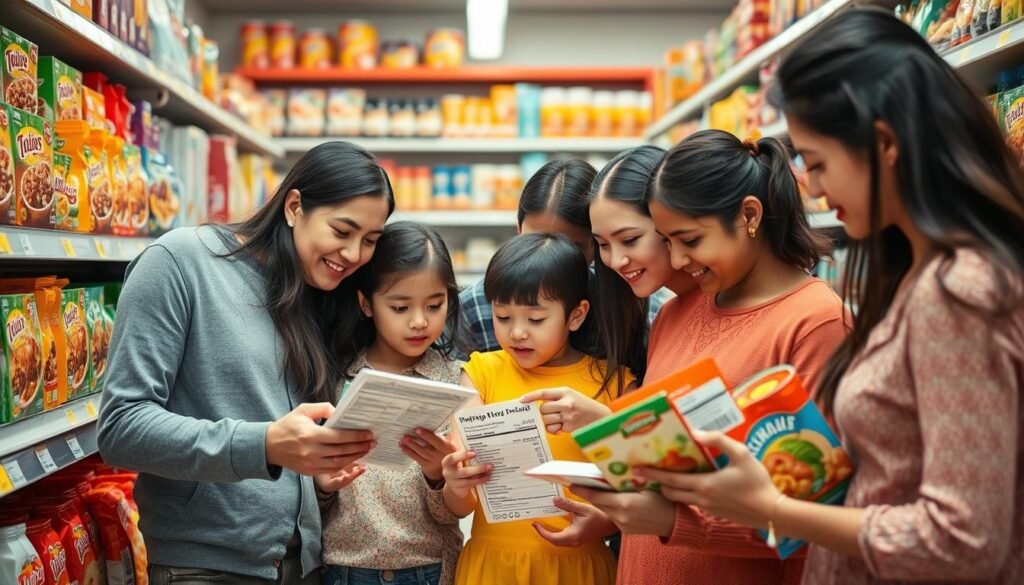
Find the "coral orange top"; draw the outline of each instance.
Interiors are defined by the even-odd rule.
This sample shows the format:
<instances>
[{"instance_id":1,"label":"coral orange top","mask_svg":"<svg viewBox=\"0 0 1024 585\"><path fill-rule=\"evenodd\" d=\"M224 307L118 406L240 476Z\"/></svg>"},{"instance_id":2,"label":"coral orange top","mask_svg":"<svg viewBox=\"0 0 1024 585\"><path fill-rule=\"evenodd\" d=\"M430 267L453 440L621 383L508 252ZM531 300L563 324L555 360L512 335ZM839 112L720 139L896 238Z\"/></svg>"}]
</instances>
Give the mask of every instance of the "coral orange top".
<instances>
[{"instance_id":1,"label":"coral orange top","mask_svg":"<svg viewBox=\"0 0 1024 585\"><path fill-rule=\"evenodd\" d=\"M723 309L716 306L714 299L697 291L669 301L664 305L651 331L646 382L653 381L666 376L704 357L714 357L729 386L735 386L762 369L781 364L793 364L809 391L814 392L828 358L847 333L841 300L825 282L810 278L806 283L766 303L742 309ZM703 585L795 584L800 582L805 554L803 550L785 561L780 561L773 550L768 548L756 530L713 517L689 506L677 505L675 528L667 540L652 536L627 535L623 539L617 582L621 585L668 585L672 584Z\"/></svg>"}]
</instances>

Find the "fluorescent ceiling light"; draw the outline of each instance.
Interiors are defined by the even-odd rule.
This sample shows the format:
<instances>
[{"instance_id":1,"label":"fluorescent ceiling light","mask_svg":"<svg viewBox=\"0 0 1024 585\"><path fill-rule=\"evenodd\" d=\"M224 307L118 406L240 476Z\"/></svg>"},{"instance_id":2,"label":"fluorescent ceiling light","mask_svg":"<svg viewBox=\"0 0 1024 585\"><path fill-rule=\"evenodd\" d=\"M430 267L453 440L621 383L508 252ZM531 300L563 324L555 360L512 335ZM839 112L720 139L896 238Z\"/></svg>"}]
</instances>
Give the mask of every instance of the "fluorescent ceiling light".
<instances>
[{"instance_id":1,"label":"fluorescent ceiling light","mask_svg":"<svg viewBox=\"0 0 1024 585\"><path fill-rule=\"evenodd\" d=\"M508 8L508 0L467 0L468 49L469 57L475 60L492 60L500 58L503 52L504 39Z\"/></svg>"}]
</instances>

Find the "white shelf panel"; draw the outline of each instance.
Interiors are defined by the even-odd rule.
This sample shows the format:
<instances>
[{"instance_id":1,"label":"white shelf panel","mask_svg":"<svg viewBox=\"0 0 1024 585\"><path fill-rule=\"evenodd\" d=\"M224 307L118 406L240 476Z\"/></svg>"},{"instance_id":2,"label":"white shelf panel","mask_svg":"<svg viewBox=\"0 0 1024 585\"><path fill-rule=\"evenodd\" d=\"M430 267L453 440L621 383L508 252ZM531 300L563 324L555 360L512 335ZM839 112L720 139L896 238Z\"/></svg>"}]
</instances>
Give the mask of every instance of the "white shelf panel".
<instances>
[{"instance_id":1,"label":"white shelf panel","mask_svg":"<svg viewBox=\"0 0 1024 585\"><path fill-rule=\"evenodd\" d=\"M12 492L26 487L39 480L98 452L98 432L95 420L71 430L49 437L0 459L0 498Z\"/></svg>"},{"instance_id":2,"label":"white shelf panel","mask_svg":"<svg viewBox=\"0 0 1024 585\"><path fill-rule=\"evenodd\" d=\"M812 228L819 229L842 228L844 224L839 220L835 211L828 211L826 212L810 212L807 214L809 222Z\"/></svg>"},{"instance_id":3,"label":"white shelf panel","mask_svg":"<svg viewBox=\"0 0 1024 585\"><path fill-rule=\"evenodd\" d=\"M287 153L301 154L325 142L338 140L351 142L359 145L376 154L381 153L526 153L532 152L555 153L614 153L643 144L640 138L568 138L563 139L547 138L469 139L434 138L380 138L339 137L335 138L275 138L275 144Z\"/></svg>"},{"instance_id":4,"label":"white shelf panel","mask_svg":"<svg viewBox=\"0 0 1024 585\"><path fill-rule=\"evenodd\" d=\"M83 234L78 233L7 226L0 226L0 262L9 261L64 261L68 262L87 261L129 262L155 240L151 238L138 238Z\"/></svg>"},{"instance_id":5,"label":"white shelf panel","mask_svg":"<svg viewBox=\"0 0 1024 585\"><path fill-rule=\"evenodd\" d=\"M481 210L451 211L420 211L398 212L393 214L391 221L415 221L434 226L447 227L503 227L513 231L517 222L517 211Z\"/></svg>"},{"instance_id":6,"label":"white shelf panel","mask_svg":"<svg viewBox=\"0 0 1024 585\"><path fill-rule=\"evenodd\" d=\"M940 56L968 78L977 81L984 88L995 84L997 74L1000 70L1017 67L1024 56L1024 20L1018 20L987 33L960 46L943 51Z\"/></svg>"},{"instance_id":7,"label":"white shelf panel","mask_svg":"<svg viewBox=\"0 0 1024 585\"><path fill-rule=\"evenodd\" d=\"M817 27L836 14L854 4L854 0L830 0L813 12L798 21L779 35L749 54L717 78L711 81L693 96L677 105L663 117L651 125L645 132L645 136L649 141L667 132L676 124L699 116L707 105L729 94L745 82L756 81L757 72L763 63L783 53L801 40Z\"/></svg>"},{"instance_id":8,"label":"white shelf panel","mask_svg":"<svg viewBox=\"0 0 1024 585\"><path fill-rule=\"evenodd\" d=\"M41 413L31 417L0 426L0 458L46 441L51 438L93 423L97 420L98 410L100 406L100 394L96 394L75 400L53 410Z\"/></svg>"},{"instance_id":9,"label":"white shelf panel","mask_svg":"<svg viewBox=\"0 0 1024 585\"><path fill-rule=\"evenodd\" d=\"M168 103L154 112L176 123L196 125L212 133L232 135L237 137L239 149L244 152L253 152L280 158L283 152L267 135L257 131L240 119L207 99L191 86L157 67L151 60L57 0L16 0L6 3L3 12L3 25L39 45L41 54L55 56L84 71L101 71L113 81L125 84L131 90L147 90L150 99L163 89L168 92Z\"/></svg>"}]
</instances>

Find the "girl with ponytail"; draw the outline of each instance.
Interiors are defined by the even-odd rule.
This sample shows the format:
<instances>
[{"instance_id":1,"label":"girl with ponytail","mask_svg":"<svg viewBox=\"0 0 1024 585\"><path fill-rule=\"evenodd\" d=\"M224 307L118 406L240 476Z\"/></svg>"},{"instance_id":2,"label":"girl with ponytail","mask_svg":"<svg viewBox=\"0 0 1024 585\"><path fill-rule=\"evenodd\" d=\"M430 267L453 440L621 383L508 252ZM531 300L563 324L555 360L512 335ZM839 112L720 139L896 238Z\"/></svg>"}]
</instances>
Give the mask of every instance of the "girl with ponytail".
<instances>
[{"instance_id":1,"label":"girl with ponytail","mask_svg":"<svg viewBox=\"0 0 1024 585\"><path fill-rule=\"evenodd\" d=\"M645 382L656 381L704 357L713 357L732 386L763 369L780 364L792 364L809 388L816 388L829 356L846 336L843 303L827 284L808 273L827 250L827 242L809 228L785 148L775 139L742 141L727 132L710 130L694 134L670 150L653 174L648 194L649 209L658 233L667 241L672 267L693 277L699 288L665 303L651 331ZM800 553L782 562L754 529L717 518L697 508L673 502L658 494L601 493L574 486L573 490L601 509L624 533L618 576L619 584L798 584L804 561Z\"/></svg>"}]
</instances>

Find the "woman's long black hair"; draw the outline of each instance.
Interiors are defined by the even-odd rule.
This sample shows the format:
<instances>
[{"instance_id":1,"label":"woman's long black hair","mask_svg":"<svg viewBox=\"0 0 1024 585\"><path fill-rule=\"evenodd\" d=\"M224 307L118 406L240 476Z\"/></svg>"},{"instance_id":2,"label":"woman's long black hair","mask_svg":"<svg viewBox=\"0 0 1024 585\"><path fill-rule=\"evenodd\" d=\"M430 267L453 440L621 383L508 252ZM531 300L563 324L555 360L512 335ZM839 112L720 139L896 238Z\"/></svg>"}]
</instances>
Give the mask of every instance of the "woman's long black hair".
<instances>
[{"instance_id":1,"label":"woman's long black hair","mask_svg":"<svg viewBox=\"0 0 1024 585\"><path fill-rule=\"evenodd\" d=\"M394 196L388 176L369 152L350 143L335 141L319 145L302 156L287 175L273 197L248 220L221 232L222 239L233 249L239 245L236 236L244 243L229 255L252 259L259 264L267 280L267 308L283 343L284 367L294 378L300 393L310 401L334 401L337 389L343 377L342 358L360 318L354 285L346 279L333 291L322 291L306 284L301 264L294 246L292 230L286 223L285 206L288 193L294 189L300 191L302 211L307 214L322 206L336 205L360 196L382 197L387 201L389 215L394 209Z\"/></svg>"},{"instance_id":2,"label":"woman's long black hair","mask_svg":"<svg viewBox=\"0 0 1024 585\"><path fill-rule=\"evenodd\" d=\"M639 381L646 374L649 299L637 297L624 279L613 269L604 264L599 254L595 254L596 289L593 308L598 325L601 342L605 349L608 366L606 386L621 367L629 368ZM665 155L664 149L649 144L620 152L603 167L594 180L589 193L589 202L603 198L628 204L645 216L650 217L647 201L647 191L653 173Z\"/></svg>"},{"instance_id":3,"label":"woman's long black hair","mask_svg":"<svg viewBox=\"0 0 1024 585\"><path fill-rule=\"evenodd\" d=\"M1021 303L1019 288L1012 283L1024 273L1024 174L1016 157L1006 145L990 110L920 35L891 15L876 9L856 8L827 23L802 42L781 65L770 101L783 109L787 117L868 157L871 167L870 217L872 234L862 241L853 243L844 285L844 297L858 307L852 332L838 348L826 369L818 396L827 411L832 410L839 381L890 308L899 285L912 267L912 250L906 236L894 226L883 230L880 224L879 166L875 123L882 122L891 127L899 143L897 170L901 202L913 223L944 261L937 274L938 284L949 299L994 320ZM953 261L956 249L964 246L978 251L996 266L1002 296L992 309L975 306L948 290L944 278Z\"/></svg>"}]
</instances>

